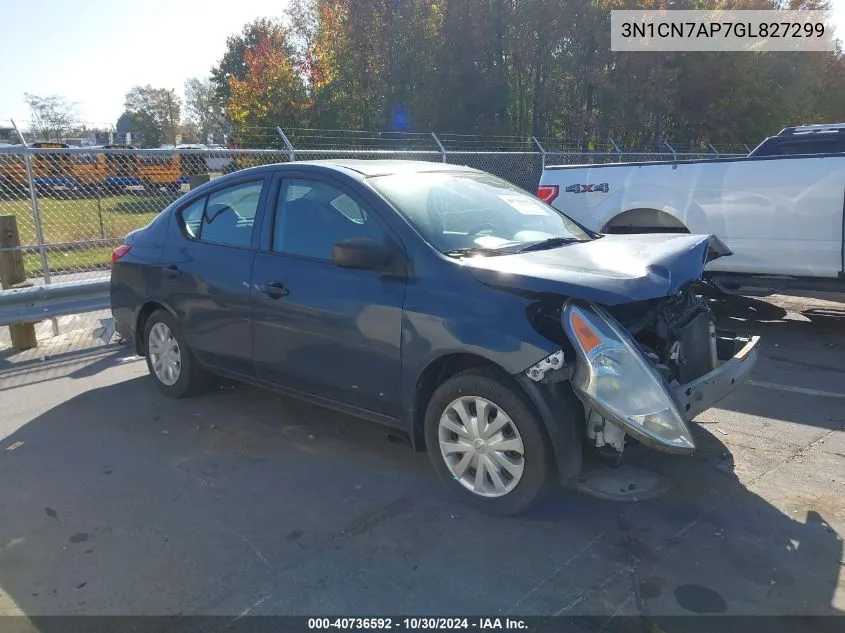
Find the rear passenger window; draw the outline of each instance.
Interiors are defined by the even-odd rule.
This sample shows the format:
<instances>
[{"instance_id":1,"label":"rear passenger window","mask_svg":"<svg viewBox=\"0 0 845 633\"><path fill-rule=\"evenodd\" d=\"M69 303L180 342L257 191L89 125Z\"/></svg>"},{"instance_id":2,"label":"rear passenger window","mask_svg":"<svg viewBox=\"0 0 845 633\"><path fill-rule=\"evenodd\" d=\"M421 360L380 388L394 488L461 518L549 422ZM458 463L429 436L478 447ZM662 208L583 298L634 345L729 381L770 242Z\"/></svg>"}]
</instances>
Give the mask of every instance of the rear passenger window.
<instances>
[{"instance_id":1,"label":"rear passenger window","mask_svg":"<svg viewBox=\"0 0 845 633\"><path fill-rule=\"evenodd\" d=\"M250 245L255 218L263 186L263 181L241 184L217 191L209 195L202 218L202 223L199 237L200 241L233 246L246 247Z\"/></svg>"},{"instance_id":2,"label":"rear passenger window","mask_svg":"<svg viewBox=\"0 0 845 633\"><path fill-rule=\"evenodd\" d=\"M185 232L188 237L195 239L199 238L200 229L206 198L204 197L181 210L182 224Z\"/></svg>"},{"instance_id":3,"label":"rear passenger window","mask_svg":"<svg viewBox=\"0 0 845 633\"><path fill-rule=\"evenodd\" d=\"M182 209L179 214L184 232L191 239L218 244L245 247L250 246L253 228L264 181L241 184L217 191L192 203Z\"/></svg>"}]
</instances>

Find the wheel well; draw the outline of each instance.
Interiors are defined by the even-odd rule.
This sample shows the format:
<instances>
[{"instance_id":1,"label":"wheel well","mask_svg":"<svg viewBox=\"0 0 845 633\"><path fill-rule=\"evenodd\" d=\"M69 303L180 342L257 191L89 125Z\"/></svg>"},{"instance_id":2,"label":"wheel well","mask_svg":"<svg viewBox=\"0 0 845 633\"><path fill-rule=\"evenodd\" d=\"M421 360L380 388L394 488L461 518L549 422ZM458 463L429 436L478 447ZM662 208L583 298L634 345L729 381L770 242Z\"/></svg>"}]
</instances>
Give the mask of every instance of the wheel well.
<instances>
[{"instance_id":1,"label":"wheel well","mask_svg":"<svg viewBox=\"0 0 845 633\"><path fill-rule=\"evenodd\" d=\"M144 356L144 343L143 339L145 326L146 321L153 312L159 309L165 309L164 306L156 302L150 302L144 304L138 314L135 331L135 341L136 353L140 356Z\"/></svg>"},{"instance_id":2,"label":"wheel well","mask_svg":"<svg viewBox=\"0 0 845 633\"><path fill-rule=\"evenodd\" d=\"M466 353L456 353L441 357L430 363L423 371L418 378L414 395L413 414L413 445L416 451L425 451L424 427L425 417L428 403L435 390L449 378L464 371L475 368L491 369L507 379L512 380L511 376L498 365L483 357Z\"/></svg>"},{"instance_id":3,"label":"wheel well","mask_svg":"<svg viewBox=\"0 0 845 633\"><path fill-rule=\"evenodd\" d=\"M639 208L625 211L611 219L602 229L601 233L628 233L651 232L682 233L689 233L689 229L680 221L668 213L659 210L646 208Z\"/></svg>"}]
</instances>

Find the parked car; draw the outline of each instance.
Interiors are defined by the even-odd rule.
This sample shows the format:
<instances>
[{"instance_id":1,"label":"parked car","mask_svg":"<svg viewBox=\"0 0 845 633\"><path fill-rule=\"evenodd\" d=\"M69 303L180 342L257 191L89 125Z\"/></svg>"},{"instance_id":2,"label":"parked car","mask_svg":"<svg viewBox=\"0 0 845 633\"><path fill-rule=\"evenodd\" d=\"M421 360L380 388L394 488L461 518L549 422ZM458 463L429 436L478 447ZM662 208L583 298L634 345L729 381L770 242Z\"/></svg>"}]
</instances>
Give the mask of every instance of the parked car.
<instances>
[{"instance_id":1,"label":"parked car","mask_svg":"<svg viewBox=\"0 0 845 633\"><path fill-rule=\"evenodd\" d=\"M591 230L602 233L666 232L716 235L735 255L713 261L707 265L705 276L728 293L745 285L774 290L787 288L845 292L845 155L841 154L843 135L839 126L804 126L786 129L757 147L749 157L545 167L540 180L537 195Z\"/></svg>"},{"instance_id":2,"label":"parked car","mask_svg":"<svg viewBox=\"0 0 845 633\"><path fill-rule=\"evenodd\" d=\"M749 153L750 157L827 154L845 154L845 124L835 124L833 125L819 125L793 126L782 129L776 136L768 137Z\"/></svg>"},{"instance_id":3,"label":"parked car","mask_svg":"<svg viewBox=\"0 0 845 633\"><path fill-rule=\"evenodd\" d=\"M117 330L145 356L151 376L163 393L178 398L201 392L212 373L260 385L403 430L416 450L427 450L438 476L456 493L487 513L516 514L536 503L556 476L569 483L580 473L584 445L620 453L635 440L662 451L689 454L697 447L688 422L742 383L756 361L758 337L746 339L716 329L707 302L696 291L705 262L731 253L719 240L707 235L597 235L516 186L482 171L430 162L349 160L286 163L257 167L223 176L182 196L145 227L131 233L112 256L111 301Z\"/></svg>"}]
</instances>

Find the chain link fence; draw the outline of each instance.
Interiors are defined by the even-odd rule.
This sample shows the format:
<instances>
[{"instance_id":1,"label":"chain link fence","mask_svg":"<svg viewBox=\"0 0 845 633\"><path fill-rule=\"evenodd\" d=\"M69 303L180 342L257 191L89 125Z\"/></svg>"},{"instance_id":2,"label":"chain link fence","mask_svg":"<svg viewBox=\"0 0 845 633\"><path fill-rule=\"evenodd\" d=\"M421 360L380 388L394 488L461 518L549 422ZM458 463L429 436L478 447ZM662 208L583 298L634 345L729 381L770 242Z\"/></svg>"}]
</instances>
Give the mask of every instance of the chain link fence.
<instances>
[{"instance_id":1,"label":"chain link fence","mask_svg":"<svg viewBox=\"0 0 845 633\"><path fill-rule=\"evenodd\" d=\"M486 138L456 135L378 133L314 130L292 130L286 133L278 129L279 149L137 149L125 146L73 147L44 143L0 146L0 221L13 215L18 235L0 242L0 254L17 253L23 261L23 279L2 280L4 289L17 285L89 280L108 274L111 253L130 231L142 227L196 182L253 166L294 161L342 159L383 159L420 160L464 165L490 172L534 193L544 165L666 160L745 155L748 148L707 149L681 152L668 145L660 152L640 148L622 150L614 144L598 151L562 141L500 137ZM79 347L82 343L94 345L108 337L98 334L108 313L63 318L38 325L39 347L48 339L60 337L64 347ZM0 350L11 347L7 328L0 328ZM75 332L78 340L67 342Z\"/></svg>"}]
</instances>

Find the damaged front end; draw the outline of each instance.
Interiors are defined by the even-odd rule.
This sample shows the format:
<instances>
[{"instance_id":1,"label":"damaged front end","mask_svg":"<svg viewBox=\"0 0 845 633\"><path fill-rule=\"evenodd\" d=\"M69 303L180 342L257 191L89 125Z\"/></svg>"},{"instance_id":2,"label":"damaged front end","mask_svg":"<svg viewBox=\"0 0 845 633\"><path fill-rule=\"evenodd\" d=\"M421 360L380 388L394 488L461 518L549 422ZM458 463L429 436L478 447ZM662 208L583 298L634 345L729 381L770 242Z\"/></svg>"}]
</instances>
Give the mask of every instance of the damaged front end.
<instances>
[{"instance_id":1,"label":"damaged front end","mask_svg":"<svg viewBox=\"0 0 845 633\"><path fill-rule=\"evenodd\" d=\"M576 394L584 404L587 442L618 457L632 438L660 451L686 454L694 452L696 445L687 423L730 393L747 378L757 359L759 337L741 338L732 333L718 330L706 299L696 292L697 283L690 283L671 296L604 307L590 302L569 299L554 312L570 346L527 370L528 377L536 381L569 380Z\"/></svg>"}]
</instances>

